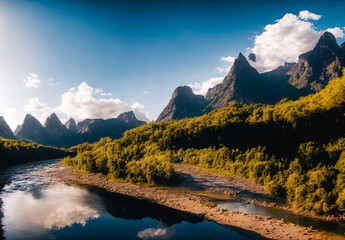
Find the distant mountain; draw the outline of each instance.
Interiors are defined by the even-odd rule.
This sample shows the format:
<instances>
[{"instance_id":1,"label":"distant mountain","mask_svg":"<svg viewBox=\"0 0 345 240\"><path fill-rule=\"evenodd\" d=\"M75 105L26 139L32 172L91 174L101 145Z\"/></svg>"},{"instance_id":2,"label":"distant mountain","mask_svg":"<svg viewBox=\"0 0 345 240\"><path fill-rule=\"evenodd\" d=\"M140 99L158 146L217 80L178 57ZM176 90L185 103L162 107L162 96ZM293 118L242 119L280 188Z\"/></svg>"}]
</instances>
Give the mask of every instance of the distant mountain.
<instances>
[{"instance_id":1,"label":"distant mountain","mask_svg":"<svg viewBox=\"0 0 345 240\"><path fill-rule=\"evenodd\" d=\"M73 132L77 132L77 126L74 119L70 118L72 119L70 119L65 123L65 127Z\"/></svg>"},{"instance_id":2,"label":"distant mountain","mask_svg":"<svg viewBox=\"0 0 345 240\"><path fill-rule=\"evenodd\" d=\"M0 117L0 137L2 137L6 139L16 139L16 138L12 131L8 125L5 120L1 115Z\"/></svg>"},{"instance_id":3,"label":"distant mountain","mask_svg":"<svg viewBox=\"0 0 345 240\"><path fill-rule=\"evenodd\" d=\"M124 132L131 129L139 126L146 123L143 121L139 121L134 115L133 111L120 114L117 118L109 119L105 120L101 119L87 119L77 124L77 130L80 137L82 141L93 142L98 141L102 137L109 137L115 139L121 138Z\"/></svg>"},{"instance_id":4,"label":"distant mountain","mask_svg":"<svg viewBox=\"0 0 345 240\"><path fill-rule=\"evenodd\" d=\"M249 54L248 60L241 54L236 58L228 74L221 83L209 89L205 97L200 96L198 101L194 100L194 94L189 92L186 98L183 94L179 94L184 97L178 97L177 88L174 92L173 96L156 121L160 122L197 116L201 115L210 111L224 107L233 102L237 102L247 104L254 104L258 103L269 104L275 104L285 97L294 100L302 96L317 92L324 88L328 83L332 79L342 75L342 68L345 67L345 42L339 47L334 36L330 32L325 32L321 37L313 50L304 54L300 55L297 63L287 63L271 71L260 74L257 70L250 65L248 61L256 62L256 58L255 54Z\"/></svg>"},{"instance_id":5,"label":"distant mountain","mask_svg":"<svg viewBox=\"0 0 345 240\"><path fill-rule=\"evenodd\" d=\"M162 122L174 120L188 117L188 118L197 116L201 115L207 103L203 96L199 95L195 95L190 87L186 86L181 86L176 88L173 94L171 99L168 104L159 116L158 115L157 121Z\"/></svg>"},{"instance_id":6,"label":"distant mountain","mask_svg":"<svg viewBox=\"0 0 345 240\"><path fill-rule=\"evenodd\" d=\"M324 88L328 84L329 80L333 79L337 77L342 76L342 68L345 67L345 56L344 52L341 48L337 43L334 35L326 31L320 38L318 42L313 50L299 56L299 61L291 70L288 74L290 76L289 83L293 86L299 89L305 89L310 90L313 92L317 92Z\"/></svg>"},{"instance_id":7,"label":"distant mountain","mask_svg":"<svg viewBox=\"0 0 345 240\"><path fill-rule=\"evenodd\" d=\"M46 130L36 118L29 114L27 114L24 119L23 124L18 128L17 126L16 133L16 137L19 139L25 139L29 140L46 145L53 145L56 143L55 142Z\"/></svg>"},{"instance_id":8,"label":"distant mountain","mask_svg":"<svg viewBox=\"0 0 345 240\"><path fill-rule=\"evenodd\" d=\"M76 145L80 143L80 140L76 133L66 128L61 122L55 113L52 113L46 120L43 126L49 135L54 146L64 147L65 146L71 146Z\"/></svg>"},{"instance_id":9,"label":"distant mountain","mask_svg":"<svg viewBox=\"0 0 345 240\"><path fill-rule=\"evenodd\" d=\"M132 111L130 112L122 113L117 118L104 120L102 119L87 119L81 122L77 126L72 118L63 125L55 113L51 114L46 120L43 127L36 118L29 114L25 118L23 124L17 127L15 135L20 139L26 139L45 145L50 145L60 147L70 147L85 142L89 142L91 143L97 141L102 137L110 137L114 139L120 138L125 131L139 126L146 123L137 119Z\"/></svg>"}]
</instances>

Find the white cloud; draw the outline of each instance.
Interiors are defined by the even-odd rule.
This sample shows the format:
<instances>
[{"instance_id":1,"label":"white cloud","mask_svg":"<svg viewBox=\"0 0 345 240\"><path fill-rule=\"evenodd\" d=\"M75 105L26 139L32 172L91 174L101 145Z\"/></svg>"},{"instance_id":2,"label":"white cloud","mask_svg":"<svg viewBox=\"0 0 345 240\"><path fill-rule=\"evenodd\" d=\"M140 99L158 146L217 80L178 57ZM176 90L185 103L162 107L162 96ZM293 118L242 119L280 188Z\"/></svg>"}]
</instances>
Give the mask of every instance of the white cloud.
<instances>
[{"instance_id":1,"label":"white cloud","mask_svg":"<svg viewBox=\"0 0 345 240\"><path fill-rule=\"evenodd\" d=\"M325 31L327 31L331 33L337 38L344 38L345 35L344 32L345 28L343 28L344 30L340 29L342 28L337 27L333 28L329 28Z\"/></svg>"},{"instance_id":2,"label":"white cloud","mask_svg":"<svg viewBox=\"0 0 345 240\"><path fill-rule=\"evenodd\" d=\"M38 97L34 97L34 98L29 99L29 103L25 106L25 110L28 112L32 113L39 112L37 113L43 112L49 110L49 109L45 104L40 101Z\"/></svg>"},{"instance_id":3,"label":"white cloud","mask_svg":"<svg viewBox=\"0 0 345 240\"><path fill-rule=\"evenodd\" d=\"M144 91L144 94L147 95L148 93L148 91Z\"/></svg>"},{"instance_id":4,"label":"white cloud","mask_svg":"<svg viewBox=\"0 0 345 240\"><path fill-rule=\"evenodd\" d=\"M307 20L312 19L317 20L319 15L305 12L302 11L299 17L293 14L287 13L282 19L278 19L275 24L270 24L265 26L263 33L255 36L254 46L251 50L256 56L256 63L250 62L253 66L257 68L259 72L263 72L271 70L282 65L286 62L297 62L299 55L313 49L319 38L325 31L317 31L313 24ZM342 29L338 27L327 29L338 37L344 37L344 33Z\"/></svg>"},{"instance_id":5,"label":"white cloud","mask_svg":"<svg viewBox=\"0 0 345 240\"><path fill-rule=\"evenodd\" d=\"M34 73L32 73L24 79L23 80L24 84L25 83L26 88L38 88L38 84L39 85L41 81L38 79L38 75Z\"/></svg>"},{"instance_id":6,"label":"white cloud","mask_svg":"<svg viewBox=\"0 0 345 240\"><path fill-rule=\"evenodd\" d=\"M221 61L229 63L229 66L227 67L219 67L215 68L215 71L219 73L225 73L229 72L229 71L235 60L235 57L228 56L226 57L221 57L220 60Z\"/></svg>"},{"instance_id":7,"label":"white cloud","mask_svg":"<svg viewBox=\"0 0 345 240\"><path fill-rule=\"evenodd\" d=\"M72 88L67 92L62 95L61 101L61 105L54 109L53 111L67 115L67 118L73 118L77 121L83 120L87 118L100 118L105 119L117 117L121 113L133 110L137 118L146 121L150 121L148 116L142 109L145 107L138 103L134 104L131 108L129 105L117 98L104 98L104 96L108 96L111 94L105 93L99 89L91 87L87 83L83 82L77 88ZM97 94L102 96L98 98L93 95L97 95Z\"/></svg>"},{"instance_id":8,"label":"white cloud","mask_svg":"<svg viewBox=\"0 0 345 240\"><path fill-rule=\"evenodd\" d=\"M216 78L211 78L206 81L202 82L202 84L200 84L196 82L194 84L190 84L187 86L190 86L195 94L203 95L205 96L209 88L211 88L222 82L224 78L222 77L218 77Z\"/></svg>"},{"instance_id":9,"label":"white cloud","mask_svg":"<svg viewBox=\"0 0 345 240\"><path fill-rule=\"evenodd\" d=\"M229 72L229 71L231 67L232 66L225 68L218 67L214 70L217 71L219 73L225 73Z\"/></svg>"},{"instance_id":10,"label":"white cloud","mask_svg":"<svg viewBox=\"0 0 345 240\"><path fill-rule=\"evenodd\" d=\"M144 107L144 106L137 102L135 103L131 106L131 108L133 111L136 117L140 120L142 120L148 122L150 121L150 119L147 113L143 111Z\"/></svg>"},{"instance_id":11,"label":"white cloud","mask_svg":"<svg viewBox=\"0 0 345 240\"><path fill-rule=\"evenodd\" d=\"M140 120L148 122L150 121L148 114L143 110L144 106L137 102L131 106L117 98L109 98L110 93L105 93L100 89L94 88L83 82L77 87L70 89L62 95L60 105L56 107L49 107L37 97L31 98L26 105L22 109L8 108L0 112L0 116L2 115L10 126L13 131L16 127L16 126L22 124L26 112L29 113L36 117L42 124L51 113L55 113L62 116L61 121L64 122L73 117L77 122L89 118L93 119L98 118L106 119L113 118L124 112L133 111L136 117Z\"/></svg>"},{"instance_id":12,"label":"white cloud","mask_svg":"<svg viewBox=\"0 0 345 240\"><path fill-rule=\"evenodd\" d=\"M48 85L52 87L57 87L55 86L62 84L59 82L53 81L55 80L51 78L49 79L48 80Z\"/></svg>"},{"instance_id":13,"label":"white cloud","mask_svg":"<svg viewBox=\"0 0 345 240\"><path fill-rule=\"evenodd\" d=\"M221 59L219 60L223 61L228 62L232 64L234 62L235 58L230 56L226 57L221 57Z\"/></svg>"},{"instance_id":14,"label":"white cloud","mask_svg":"<svg viewBox=\"0 0 345 240\"><path fill-rule=\"evenodd\" d=\"M309 10L304 10L305 11L301 11L299 14L299 18L305 20L310 20L308 19L314 20L318 20L323 16L315 14L308 11Z\"/></svg>"}]
</instances>

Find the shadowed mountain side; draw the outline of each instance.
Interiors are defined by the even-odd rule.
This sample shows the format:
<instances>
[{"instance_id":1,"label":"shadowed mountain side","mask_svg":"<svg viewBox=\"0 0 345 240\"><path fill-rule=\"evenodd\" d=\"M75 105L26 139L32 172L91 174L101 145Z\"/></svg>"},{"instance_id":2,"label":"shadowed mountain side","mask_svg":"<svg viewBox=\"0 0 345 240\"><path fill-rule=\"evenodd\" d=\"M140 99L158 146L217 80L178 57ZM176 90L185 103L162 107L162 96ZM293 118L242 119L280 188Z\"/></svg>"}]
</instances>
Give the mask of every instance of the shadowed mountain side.
<instances>
[{"instance_id":1,"label":"shadowed mountain side","mask_svg":"<svg viewBox=\"0 0 345 240\"><path fill-rule=\"evenodd\" d=\"M37 119L30 114L27 114L24 119L23 123L20 127L16 129L16 137L19 139L24 139L29 140L46 145L54 145L54 147L56 142L55 142L50 135Z\"/></svg>"},{"instance_id":2,"label":"shadowed mountain side","mask_svg":"<svg viewBox=\"0 0 345 240\"><path fill-rule=\"evenodd\" d=\"M2 137L8 139L16 139L16 138L12 131L5 120L1 115L0 118L0 137Z\"/></svg>"},{"instance_id":3,"label":"shadowed mountain side","mask_svg":"<svg viewBox=\"0 0 345 240\"><path fill-rule=\"evenodd\" d=\"M163 122L180 119L185 118L193 117L201 115L206 105L206 102L203 96L199 95L195 95L192 90L189 86L181 86L176 88L173 94L171 99L168 104L161 113L158 117L156 121L159 122Z\"/></svg>"},{"instance_id":4,"label":"shadowed mountain side","mask_svg":"<svg viewBox=\"0 0 345 240\"><path fill-rule=\"evenodd\" d=\"M291 70L288 74L290 76L289 83L293 86L299 89L305 89L317 92L324 88L328 84L329 80L333 79L337 77L342 76L342 68L345 67L345 53L337 43L334 35L326 31L320 38L318 42L313 50L303 54L299 56L299 61Z\"/></svg>"}]
</instances>

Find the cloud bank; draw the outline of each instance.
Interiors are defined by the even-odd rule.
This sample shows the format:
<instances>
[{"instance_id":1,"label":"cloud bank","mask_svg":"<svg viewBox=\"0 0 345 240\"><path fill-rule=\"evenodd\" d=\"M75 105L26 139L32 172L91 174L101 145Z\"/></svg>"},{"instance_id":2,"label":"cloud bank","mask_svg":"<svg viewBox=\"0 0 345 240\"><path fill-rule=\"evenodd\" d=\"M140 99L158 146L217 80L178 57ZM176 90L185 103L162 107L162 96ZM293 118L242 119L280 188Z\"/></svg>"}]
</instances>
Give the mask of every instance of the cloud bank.
<instances>
[{"instance_id":1,"label":"cloud bank","mask_svg":"<svg viewBox=\"0 0 345 240\"><path fill-rule=\"evenodd\" d=\"M260 34L255 36L253 48L249 48L250 52L253 52L256 56L256 62L251 62L251 64L261 72L272 70L282 65L286 62L297 62L299 55L313 49L321 35L326 31L328 31L335 35L336 38L344 38L344 31L341 27L330 28L326 30L322 30L318 31L314 25L310 20L318 21L322 16L306 11L300 11L299 16L289 13L284 15L283 18L276 20L276 23L266 25L263 32Z\"/></svg>"}]
</instances>

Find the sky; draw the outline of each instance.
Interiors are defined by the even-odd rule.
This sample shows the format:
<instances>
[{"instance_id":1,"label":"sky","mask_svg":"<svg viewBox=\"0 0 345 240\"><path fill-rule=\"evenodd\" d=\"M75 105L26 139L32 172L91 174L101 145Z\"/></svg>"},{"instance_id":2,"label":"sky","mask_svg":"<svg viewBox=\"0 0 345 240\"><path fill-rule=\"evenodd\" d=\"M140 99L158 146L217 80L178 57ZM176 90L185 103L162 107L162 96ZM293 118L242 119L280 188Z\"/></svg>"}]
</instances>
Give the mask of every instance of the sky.
<instances>
[{"instance_id":1,"label":"sky","mask_svg":"<svg viewBox=\"0 0 345 240\"><path fill-rule=\"evenodd\" d=\"M63 122L72 117L78 122L86 118L113 118L123 112L133 110L140 120L153 121L168 103L175 88L181 85L190 85L195 93L205 95L208 89L220 83L227 73L231 65L240 52L247 56L251 51L255 53L258 61L251 64L261 72L268 71L287 62L297 61L299 55L313 48L321 34L327 30L335 35L339 44L345 41L345 1L239 1L201 0L197 1L187 0L174 1L162 0L93 1L59 0L0 0L0 113L6 120L13 130L23 121L25 114L30 113L42 122L54 111Z\"/></svg>"}]
</instances>

